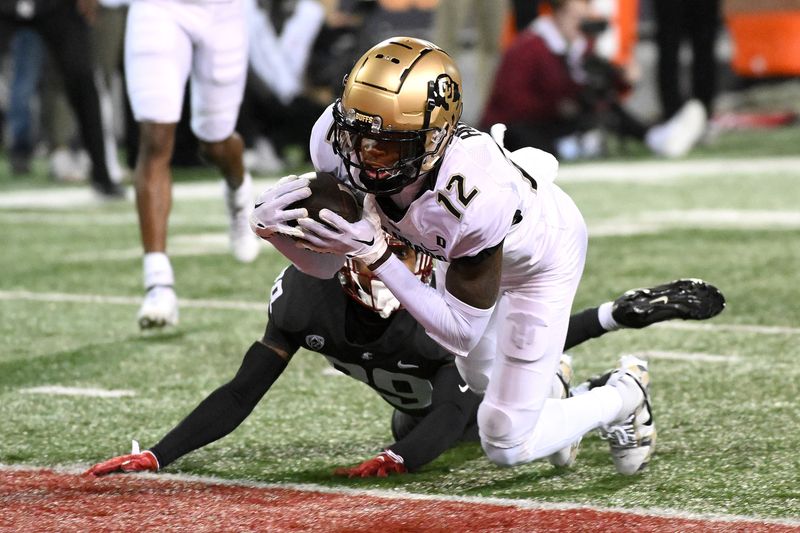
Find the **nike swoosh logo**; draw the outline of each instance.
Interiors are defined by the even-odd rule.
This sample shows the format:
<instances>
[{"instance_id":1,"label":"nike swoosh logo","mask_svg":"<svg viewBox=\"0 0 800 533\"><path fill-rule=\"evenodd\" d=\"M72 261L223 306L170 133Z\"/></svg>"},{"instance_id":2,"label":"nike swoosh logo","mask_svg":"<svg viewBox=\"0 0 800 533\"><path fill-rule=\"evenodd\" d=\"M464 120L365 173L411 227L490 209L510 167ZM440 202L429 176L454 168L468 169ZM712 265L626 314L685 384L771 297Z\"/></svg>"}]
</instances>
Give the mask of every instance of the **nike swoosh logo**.
<instances>
[{"instance_id":1,"label":"nike swoosh logo","mask_svg":"<svg viewBox=\"0 0 800 533\"><path fill-rule=\"evenodd\" d=\"M372 246L374 243L375 242L374 237L367 241L354 238L353 237L353 241L363 244L367 246Z\"/></svg>"},{"instance_id":2,"label":"nike swoosh logo","mask_svg":"<svg viewBox=\"0 0 800 533\"><path fill-rule=\"evenodd\" d=\"M408 364L401 362L403 361L398 361L397 366L398 368L403 369L414 369L419 368L419 365L413 364Z\"/></svg>"},{"instance_id":3,"label":"nike swoosh logo","mask_svg":"<svg viewBox=\"0 0 800 533\"><path fill-rule=\"evenodd\" d=\"M466 385L461 386L460 384L458 387L460 391L460 392L465 393L469 388L469 386L465 384Z\"/></svg>"},{"instance_id":4,"label":"nike swoosh logo","mask_svg":"<svg viewBox=\"0 0 800 533\"><path fill-rule=\"evenodd\" d=\"M261 203L257 203L254 205L254 209L256 209L260 207L260 206L264 204L264 202L259 202Z\"/></svg>"},{"instance_id":5,"label":"nike swoosh logo","mask_svg":"<svg viewBox=\"0 0 800 533\"><path fill-rule=\"evenodd\" d=\"M650 304L664 303L664 304L668 303L669 300L667 296L661 296L650 301Z\"/></svg>"}]
</instances>

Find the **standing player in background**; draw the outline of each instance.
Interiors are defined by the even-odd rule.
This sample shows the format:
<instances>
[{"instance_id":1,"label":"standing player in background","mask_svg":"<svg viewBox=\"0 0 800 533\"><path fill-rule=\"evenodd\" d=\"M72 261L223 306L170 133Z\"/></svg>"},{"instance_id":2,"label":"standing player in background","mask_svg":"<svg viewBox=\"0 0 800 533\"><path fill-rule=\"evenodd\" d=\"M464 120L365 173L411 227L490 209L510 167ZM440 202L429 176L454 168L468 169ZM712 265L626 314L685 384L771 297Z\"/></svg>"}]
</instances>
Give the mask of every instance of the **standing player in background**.
<instances>
[{"instance_id":1,"label":"standing player in background","mask_svg":"<svg viewBox=\"0 0 800 533\"><path fill-rule=\"evenodd\" d=\"M95 81L95 73L89 37L89 26L95 22L97 0L0 0L0 35L7 35L19 28L28 28L38 33L43 39L62 76L68 101L76 115L82 140L91 160L91 186L102 199L124 199L125 189L112 180L109 171L106 147L104 143L99 97ZM28 89L34 89L39 74L32 65L24 65L35 69L28 72ZM33 58L18 57L18 61L37 60ZM26 157L31 154L17 153L18 157ZM20 169L24 170L24 162Z\"/></svg>"},{"instance_id":2,"label":"standing player in background","mask_svg":"<svg viewBox=\"0 0 800 533\"><path fill-rule=\"evenodd\" d=\"M135 0L129 8L125 44L125 62L127 90L135 118L140 128L140 147L135 172L137 208L144 251L144 283L146 295L138 314L139 327L150 328L176 324L179 318L172 266L166 253L168 219L171 206L171 175L170 164L186 81L191 78L191 128L199 140L201 155L219 169L225 179L224 194L230 218L230 243L234 256L241 262L253 262L259 251L259 244L249 231L248 219L252 205L252 184L243 164L243 142L234 130L245 84L247 63L247 34L242 0L189 1L171 0Z\"/></svg>"},{"instance_id":3,"label":"standing player in background","mask_svg":"<svg viewBox=\"0 0 800 533\"><path fill-rule=\"evenodd\" d=\"M332 277L347 257L361 260L381 280L436 342L455 355L459 373L473 391L484 396L477 416L482 446L491 462L509 466L533 461L574 446L587 431L602 427L618 473L631 474L641 471L650 460L656 437L649 392L650 378L646 361L625 356L607 381L582 395L565 399L550 399L551 381L558 367L568 327L571 305L584 268L588 230L573 201L552 182L554 158L544 153L520 163L488 135L459 122L463 105L461 73L449 55L431 42L395 36L376 45L359 58L346 80L341 98L324 111L311 134L311 154L317 171L334 173L366 193L363 219L351 224L327 209L320 212L322 223L291 211L277 213L263 204L253 214L253 227L302 270L319 277ZM387 249L386 233L437 259L437 289L419 282ZM299 242L268 230L276 219L299 219Z\"/></svg>"},{"instance_id":4,"label":"standing player in background","mask_svg":"<svg viewBox=\"0 0 800 533\"><path fill-rule=\"evenodd\" d=\"M476 418L480 397L468 390L454 365L454 357L428 337L425 332L384 285L361 262L349 260L335 278L322 280L300 273L293 265L281 272L270 291L269 318L264 336L250 347L235 377L208 396L181 422L149 450L109 459L92 467L87 473L98 476L116 472L155 470L166 467L181 456L230 434L252 411L300 348L320 353L340 372L365 383L395 408L390 425L395 442L370 459L354 467L338 469L335 473L352 477L372 477L417 470L462 440L477 441ZM723 310L724 298L714 287L698 280L679 280L656 288L629 291L616 300L571 316L566 349L620 327L640 327L675 318L706 319ZM389 237L387 246L421 283L429 284L433 272L430 258ZM550 397L568 396L571 371L567 355L550 382ZM569 466L575 461L575 448L548 457L555 466ZM279 195L262 201L280 202Z\"/></svg>"}]
</instances>

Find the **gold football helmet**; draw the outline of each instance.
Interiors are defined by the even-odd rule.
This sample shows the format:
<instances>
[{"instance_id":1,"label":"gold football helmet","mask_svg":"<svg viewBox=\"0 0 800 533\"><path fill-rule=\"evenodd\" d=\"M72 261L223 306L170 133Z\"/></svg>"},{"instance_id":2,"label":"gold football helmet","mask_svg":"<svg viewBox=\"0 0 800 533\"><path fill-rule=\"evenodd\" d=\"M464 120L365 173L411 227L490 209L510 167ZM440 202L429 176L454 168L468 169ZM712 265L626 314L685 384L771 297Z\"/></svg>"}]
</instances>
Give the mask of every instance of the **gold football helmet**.
<instances>
[{"instance_id":1,"label":"gold football helmet","mask_svg":"<svg viewBox=\"0 0 800 533\"><path fill-rule=\"evenodd\" d=\"M378 195L395 194L421 176L437 167L453 135L462 112L461 77L452 57L431 42L409 37L394 37L377 44L362 56L345 79L342 97L334 105L334 125L333 148L344 162L350 181L357 189Z\"/></svg>"}]
</instances>

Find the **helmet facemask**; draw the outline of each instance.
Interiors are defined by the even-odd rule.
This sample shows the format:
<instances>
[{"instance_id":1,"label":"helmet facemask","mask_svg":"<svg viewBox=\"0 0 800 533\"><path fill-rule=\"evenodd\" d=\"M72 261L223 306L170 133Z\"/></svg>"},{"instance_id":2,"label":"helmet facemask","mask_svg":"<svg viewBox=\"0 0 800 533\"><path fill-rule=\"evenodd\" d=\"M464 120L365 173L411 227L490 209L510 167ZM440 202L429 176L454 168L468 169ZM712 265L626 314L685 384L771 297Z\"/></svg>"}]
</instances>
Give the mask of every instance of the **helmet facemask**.
<instances>
[{"instance_id":1,"label":"helmet facemask","mask_svg":"<svg viewBox=\"0 0 800 533\"><path fill-rule=\"evenodd\" d=\"M348 258L338 274L338 278L345 293L358 303L378 314L384 319L388 318L402 306L396 298L380 279L359 261ZM391 251L399 258L420 281L426 284L432 279L433 264L432 259L427 255L415 253L413 249L401 241L387 236L387 242Z\"/></svg>"}]
</instances>

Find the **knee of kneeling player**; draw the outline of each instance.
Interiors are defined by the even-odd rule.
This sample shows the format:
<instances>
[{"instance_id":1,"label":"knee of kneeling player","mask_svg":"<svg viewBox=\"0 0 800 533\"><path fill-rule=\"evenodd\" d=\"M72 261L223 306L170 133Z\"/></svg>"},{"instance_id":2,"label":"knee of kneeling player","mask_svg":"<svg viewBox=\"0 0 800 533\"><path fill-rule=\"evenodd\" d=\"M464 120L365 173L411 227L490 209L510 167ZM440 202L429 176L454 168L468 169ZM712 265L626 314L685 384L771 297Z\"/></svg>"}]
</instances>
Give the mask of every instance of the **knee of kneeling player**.
<instances>
[{"instance_id":1,"label":"knee of kneeling player","mask_svg":"<svg viewBox=\"0 0 800 533\"><path fill-rule=\"evenodd\" d=\"M469 387L470 390L479 395L484 394L489 382L489 375L482 369L468 363L462 358L456 358L456 366L462 378Z\"/></svg>"},{"instance_id":2,"label":"knee of kneeling player","mask_svg":"<svg viewBox=\"0 0 800 533\"><path fill-rule=\"evenodd\" d=\"M523 446L522 444L509 448L502 448L494 445L481 438L481 445L487 458L493 463L499 466L508 467L515 466L527 462L522 456L521 450Z\"/></svg>"},{"instance_id":3,"label":"knee of kneeling player","mask_svg":"<svg viewBox=\"0 0 800 533\"><path fill-rule=\"evenodd\" d=\"M502 406L498 406L484 401L481 405L478 412L478 424L480 432L481 443L487 457L493 462L501 466L510 466L531 461L525 444L535 427L538 417L534 411L524 414Z\"/></svg>"}]
</instances>

